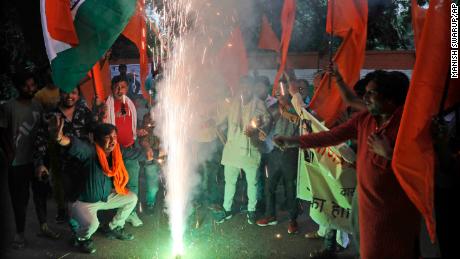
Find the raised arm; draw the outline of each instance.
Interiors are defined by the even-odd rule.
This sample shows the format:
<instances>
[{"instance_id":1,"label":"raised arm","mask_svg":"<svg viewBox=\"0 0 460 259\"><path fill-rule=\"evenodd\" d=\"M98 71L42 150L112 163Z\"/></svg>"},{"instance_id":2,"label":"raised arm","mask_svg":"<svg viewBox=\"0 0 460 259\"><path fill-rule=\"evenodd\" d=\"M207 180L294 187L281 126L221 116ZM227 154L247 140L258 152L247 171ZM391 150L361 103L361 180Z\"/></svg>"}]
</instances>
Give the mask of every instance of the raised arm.
<instances>
[{"instance_id":1,"label":"raised arm","mask_svg":"<svg viewBox=\"0 0 460 259\"><path fill-rule=\"evenodd\" d=\"M68 154L76 158L81 161L85 161L95 153L94 148L90 144L83 141L75 137L68 137L63 134L64 118L56 114L50 121L48 128L51 138L55 140L57 144L63 147L68 147Z\"/></svg>"},{"instance_id":2,"label":"raised arm","mask_svg":"<svg viewBox=\"0 0 460 259\"><path fill-rule=\"evenodd\" d=\"M274 138L274 140L279 146L284 147L292 147L311 148L322 147L335 146L344 142L350 139L353 139L357 137L358 130L357 130L360 114L357 114L345 123L334 128L329 131L325 131L317 133L310 134L297 137L291 137L279 136Z\"/></svg>"},{"instance_id":3,"label":"raised arm","mask_svg":"<svg viewBox=\"0 0 460 259\"><path fill-rule=\"evenodd\" d=\"M355 94L346 84L343 79L338 69L336 68L332 71L330 71L332 77L334 77L336 81L339 92L343 101L349 106L358 110L362 111L366 110L366 107L364 101L357 96Z\"/></svg>"},{"instance_id":4,"label":"raised arm","mask_svg":"<svg viewBox=\"0 0 460 259\"><path fill-rule=\"evenodd\" d=\"M292 96L291 103L300 119L303 120L307 119L306 115L304 111L307 107L307 105L303 102L302 97L300 94L299 89L295 82L289 82L289 85L288 90L291 96Z\"/></svg>"}]
</instances>

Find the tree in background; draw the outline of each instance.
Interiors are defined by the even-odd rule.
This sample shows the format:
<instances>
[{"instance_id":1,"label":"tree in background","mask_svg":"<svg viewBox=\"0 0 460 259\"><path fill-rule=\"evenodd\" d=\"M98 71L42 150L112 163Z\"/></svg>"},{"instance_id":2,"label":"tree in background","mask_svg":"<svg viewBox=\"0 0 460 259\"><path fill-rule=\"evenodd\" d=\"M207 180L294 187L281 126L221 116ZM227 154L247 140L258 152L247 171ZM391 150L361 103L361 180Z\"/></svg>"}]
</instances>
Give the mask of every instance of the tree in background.
<instances>
[{"instance_id":1,"label":"tree in background","mask_svg":"<svg viewBox=\"0 0 460 259\"><path fill-rule=\"evenodd\" d=\"M13 94L9 76L19 67L24 68L40 67L46 64L47 60L42 35L38 0L32 6L22 1L2 1L0 20L0 49L3 66L0 73L0 101L11 98ZM406 0L369 0L369 17L367 49L372 50L407 50L414 49L413 34L411 24L410 1ZM290 47L291 52L317 51L322 55L327 54L329 37L325 33L327 0L309 0L307 1L297 1L297 10L295 26L293 32ZM246 47L248 51L262 51L257 48L261 17L264 13L268 18L275 32L281 36L280 14L284 0L252 0L253 6L250 15L246 14L239 17L239 21ZM114 58L138 58L138 52L135 46L121 35L112 48ZM155 35L149 31L148 41L154 42ZM340 39L336 39L333 43L336 50L340 43ZM428 0L419 0L420 5L426 4ZM157 6L162 0L155 0ZM153 55L150 48L147 55Z\"/></svg>"}]
</instances>

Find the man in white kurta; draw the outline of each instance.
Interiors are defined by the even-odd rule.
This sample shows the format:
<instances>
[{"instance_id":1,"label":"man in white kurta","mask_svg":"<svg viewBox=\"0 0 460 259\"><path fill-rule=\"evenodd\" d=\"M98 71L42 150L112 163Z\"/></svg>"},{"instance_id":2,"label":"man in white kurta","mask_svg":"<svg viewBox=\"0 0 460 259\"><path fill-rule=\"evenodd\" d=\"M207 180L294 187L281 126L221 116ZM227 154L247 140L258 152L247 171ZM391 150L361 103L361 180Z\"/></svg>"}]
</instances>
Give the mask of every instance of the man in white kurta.
<instances>
[{"instance_id":1,"label":"man in white kurta","mask_svg":"<svg viewBox=\"0 0 460 259\"><path fill-rule=\"evenodd\" d=\"M258 134L257 130L250 133L251 125L251 120L257 120L258 124L257 127L262 129L264 126L269 124L270 116L263 101L254 96L252 91L253 83L250 78L241 78L239 93L229 102L225 117L228 124L227 141L224 147L221 164L224 165L225 185L224 201L223 206L225 212L221 219L216 222L220 223L231 218L231 209L236 188L236 184L241 171L244 171L247 183L248 209L248 224L255 224L255 213L257 201L257 173L261 158L261 154L257 146L255 141L247 135Z\"/></svg>"}]
</instances>

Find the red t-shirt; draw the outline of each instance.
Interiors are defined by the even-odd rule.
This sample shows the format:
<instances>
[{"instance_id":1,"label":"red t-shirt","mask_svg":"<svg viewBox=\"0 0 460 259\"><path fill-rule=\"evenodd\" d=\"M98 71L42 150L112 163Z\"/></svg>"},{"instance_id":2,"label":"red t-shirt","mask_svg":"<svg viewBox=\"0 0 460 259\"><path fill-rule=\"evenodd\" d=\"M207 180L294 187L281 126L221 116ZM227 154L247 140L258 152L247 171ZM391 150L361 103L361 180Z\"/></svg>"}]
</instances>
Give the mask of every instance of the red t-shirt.
<instances>
[{"instance_id":1,"label":"red t-shirt","mask_svg":"<svg viewBox=\"0 0 460 259\"><path fill-rule=\"evenodd\" d=\"M117 136L118 141L122 147L126 147L131 146L134 142L134 133L132 127L132 115L130 111L127 103L124 104L125 115L122 114L122 100L114 100L115 123L118 131Z\"/></svg>"}]
</instances>

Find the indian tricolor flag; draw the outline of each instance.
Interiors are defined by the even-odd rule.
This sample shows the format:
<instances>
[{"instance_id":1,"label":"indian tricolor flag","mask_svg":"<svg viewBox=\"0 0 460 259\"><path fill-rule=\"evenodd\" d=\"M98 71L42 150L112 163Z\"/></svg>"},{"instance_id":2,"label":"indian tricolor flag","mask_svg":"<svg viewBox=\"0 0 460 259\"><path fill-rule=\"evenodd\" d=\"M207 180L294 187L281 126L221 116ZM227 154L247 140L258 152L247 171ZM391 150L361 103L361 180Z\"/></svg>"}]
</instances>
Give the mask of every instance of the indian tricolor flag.
<instances>
[{"instance_id":1,"label":"indian tricolor flag","mask_svg":"<svg viewBox=\"0 0 460 259\"><path fill-rule=\"evenodd\" d=\"M54 82L58 87L68 92L75 88L93 66L112 45L123 30L134 13L136 6L136 0L41 0L41 16L44 39L48 57L50 61L51 65Z\"/></svg>"}]
</instances>

